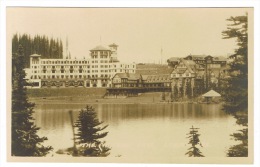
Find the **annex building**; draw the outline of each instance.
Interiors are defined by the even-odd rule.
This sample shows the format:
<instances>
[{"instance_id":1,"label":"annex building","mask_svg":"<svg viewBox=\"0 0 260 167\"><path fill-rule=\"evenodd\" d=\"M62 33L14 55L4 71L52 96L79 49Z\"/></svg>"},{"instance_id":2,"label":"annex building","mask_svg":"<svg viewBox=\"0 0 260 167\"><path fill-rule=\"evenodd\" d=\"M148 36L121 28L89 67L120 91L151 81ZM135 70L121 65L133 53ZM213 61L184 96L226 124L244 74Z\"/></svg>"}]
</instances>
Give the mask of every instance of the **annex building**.
<instances>
[{"instance_id":1,"label":"annex building","mask_svg":"<svg viewBox=\"0 0 260 167\"><path fill-rule=\"evenodd\" d=\"M118 73L114 75L111 79L112 87L107 88L106 96L110 97L125 96L136 96L140 93L147 92L171 92L178 97L184 98L188 96L196 97L202 94L211 89L220 90L221 84L221 80L228 76L227 67L228 69L227 60L225 57L202 56L192 55L182 58L177 58L175 57L168 59L168 66L169 67L155 64L141 65L137 65L136 73Z\"/></svg>"},{"instance_id":2,"label":"annex building","mask_svg":"<svg viewBox=\"0 0 260 167\"><path fill-rule=\"evenodd\" d=\"M57 87L112 87L111 78L117 73L136 73L136 64L134 63L127 64L119 62L117 55L117 51L118 45L113 43L107 48L100 45L90 50L89 58L77 59L66 58L62 59L41 59L41 56L37 54L30 55L30 68L25 69L26 75L26 79L28 83L27 87L32 88Z\"/></svg>"},{"instance_id":3,"label":"annex building","mask_svg":"<svg viewBox=\"0 0 260 167\"><path fill-rule=\"evenodd\" d=\"M168 60L168 65L174 68L171 74L172 84L172 92L176 91L182 96L186 96L189 94L192 96L196 96L201 94L210 89L219 90L221 86L221 80L228 76L228 70L227 59L224 57L213 57L209 55L207 56L190 55L184 58L174 59L173 58Z\"/></svg>"}]
</instances>

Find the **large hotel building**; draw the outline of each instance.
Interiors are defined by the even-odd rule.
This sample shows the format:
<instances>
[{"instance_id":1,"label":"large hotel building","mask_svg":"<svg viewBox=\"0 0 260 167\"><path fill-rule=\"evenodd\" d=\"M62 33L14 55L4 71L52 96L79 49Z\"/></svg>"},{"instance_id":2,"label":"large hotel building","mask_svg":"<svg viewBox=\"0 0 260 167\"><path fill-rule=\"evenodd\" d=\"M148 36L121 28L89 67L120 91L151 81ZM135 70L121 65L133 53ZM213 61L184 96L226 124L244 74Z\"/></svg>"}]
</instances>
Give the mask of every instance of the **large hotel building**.
<instances>
[{"instance_id":1,"label":"large hotel building","mask_svg":"<svg viewBox=\"0 0 260 167\"><path fill-rule=\"evenodd\" d=\"M33 88L56 87L112 87L111 78L117 73L135 73L136 69L136 63L128 64L120 63L117 57L117 51L118 45L114 44L110 44L108 48L102 46L98 46L90 50L90 58L78 59L66 59L41 59L41 56L37 54L30 55L30 68L25 69L26 75L26 79L30 85L27 87Z\"/></svg>"}]
</instances>

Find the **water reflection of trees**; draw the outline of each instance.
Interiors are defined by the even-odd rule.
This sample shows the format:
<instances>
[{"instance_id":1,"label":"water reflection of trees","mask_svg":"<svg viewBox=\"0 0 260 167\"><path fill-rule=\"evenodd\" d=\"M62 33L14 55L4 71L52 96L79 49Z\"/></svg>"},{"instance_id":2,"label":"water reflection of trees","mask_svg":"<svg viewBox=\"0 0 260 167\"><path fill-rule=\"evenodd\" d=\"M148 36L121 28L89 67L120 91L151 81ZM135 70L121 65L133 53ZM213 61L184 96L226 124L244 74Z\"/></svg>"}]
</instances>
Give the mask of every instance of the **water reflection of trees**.
<instances>
[{"instance_id":1,"label":"water reflection of trees","mask_svg":"<svg viewBox=\"0 0 260 167\"><path fill-rule=\"evenodd\" d=\"M70 126L70 118L68 114L68 111L71 110L73 111L73 117L76 118L77 118L77 111L81 109L85 105L80 104L74 105L76 104L44 104L40 105L37 105L36 111L34 115L35 121L35 122L37 125L41 125L41 129L44 130L48 130L64 128L66 126Z\"/></svg>"},{"instance_id":2,"label":"water reflection of trees","mask_svg":"<svg viewBox=\"0 0 260 167\"><path fill-rule=\"evenodd\" d=\"M196 119L200 120L203 119L208 119L223 118L228 116L221 110L221 106L216 104L212 105L202 104L191 104L181 103L179 104L99 104L93 105L97 112L99 119L108 123L112 125L116 125L122 121L130 120L128 121L139 119L143 120L154 119L166 119L179 120ZM62 128L68 126L70 119L67 113L68 109L73 111L73 117L76 118L77 116L77 111L84 107L84 104L52 104L50 105L44 104L42 105L38 105L36 110L35 117L34 115L36 124L41 125L41 129L53 129Z\"/></svg>"}]
</instances>

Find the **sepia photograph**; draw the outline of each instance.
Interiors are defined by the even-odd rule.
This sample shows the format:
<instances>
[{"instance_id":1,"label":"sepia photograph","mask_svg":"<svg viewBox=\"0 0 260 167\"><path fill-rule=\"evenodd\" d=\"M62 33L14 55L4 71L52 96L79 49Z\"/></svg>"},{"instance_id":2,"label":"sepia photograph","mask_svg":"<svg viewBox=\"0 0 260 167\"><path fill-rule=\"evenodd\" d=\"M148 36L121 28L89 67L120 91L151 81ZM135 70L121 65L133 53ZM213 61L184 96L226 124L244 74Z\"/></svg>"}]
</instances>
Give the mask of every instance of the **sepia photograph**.
<instances>
[{"instance_id":1,"label":"sepia photograph","mask_svg":"<svg viewBox=\"0 0 260 167\"><path fill-rule=\"evenodd\" d=\"M62 162L107 163L208 164L252 164L254 155L253 91L254 51L254 8L247 7L195 8L180 8L176 7L162 8L120 8L70 7L6 7L7 95L7 146L7 162Z\"/></svg>"}]
</instances>

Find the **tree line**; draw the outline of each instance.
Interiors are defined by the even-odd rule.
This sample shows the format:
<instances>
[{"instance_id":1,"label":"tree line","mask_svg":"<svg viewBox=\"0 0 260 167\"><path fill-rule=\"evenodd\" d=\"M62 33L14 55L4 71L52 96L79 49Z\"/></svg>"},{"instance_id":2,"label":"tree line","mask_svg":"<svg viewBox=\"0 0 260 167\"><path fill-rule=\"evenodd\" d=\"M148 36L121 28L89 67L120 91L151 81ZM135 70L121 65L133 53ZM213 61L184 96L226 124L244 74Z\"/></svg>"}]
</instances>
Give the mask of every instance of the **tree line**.
<instances>
[{"instance_id":1,"label":"tree line","mask_svg":"<svg viewBox=\"0 0 260 167\"><path fill-rule=\"evenodd\" d=\"M25 66L27 69L30 65L30 55L35 54L35 53L41 55L41 58L52 59L59 59L63 58L63 44L61 40L61 39L48 38L47 36L43 35L37 35L33 36L33 37L27 34L21 34L23 35L18 34L14 34L12 38L12 53L17 53L17 48L18 48L20 44L23 48Z\"/></svg>"}]
</instances>

